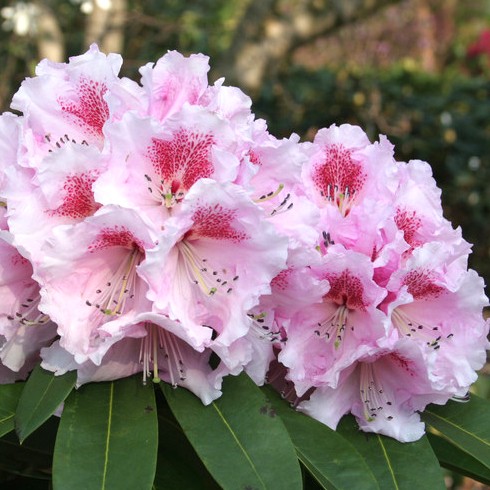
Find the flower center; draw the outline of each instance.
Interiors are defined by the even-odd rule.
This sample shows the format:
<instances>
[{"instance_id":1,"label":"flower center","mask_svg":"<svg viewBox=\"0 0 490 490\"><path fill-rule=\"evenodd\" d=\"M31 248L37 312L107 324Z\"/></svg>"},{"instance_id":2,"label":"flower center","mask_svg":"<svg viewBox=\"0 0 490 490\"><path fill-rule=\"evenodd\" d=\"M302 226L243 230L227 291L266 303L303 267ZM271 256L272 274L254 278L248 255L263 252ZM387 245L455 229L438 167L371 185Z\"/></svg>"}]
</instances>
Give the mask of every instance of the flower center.
<instances>
[{"instance_id":1,"label":"flower center","mask_svg":"<svg viewBox=\"0 0 490 490\"><path fill-rule=\"evenodd\" d=\"M348 215L366 181L366 176L362 169L362 165L352 158L352 150L346 148L338 144L332 144L324 148L324 158L323 162L317 165L313 172L313 181L322 196L328 202L336 205L341 213L344 217Z\"/></svg>"},{"instance_id":2,"label":"flower center","mask_svg":"<svg viewBox=\"0 0 490 490\"><path fill-rule=\"evenodd\" d=\"M147 154L149 159L152 163L156 178L144 175L149 184L148 189L154 198L160 201L168 208L173 206L182 200L185 194L196 181L202 178L211 177L214 171L211 149L215 142L213 135L209 133L200 133L181 128L173 136L172 140L164 140L152 137L152 144L148 147Z\"/></svg>"}]
</instances>

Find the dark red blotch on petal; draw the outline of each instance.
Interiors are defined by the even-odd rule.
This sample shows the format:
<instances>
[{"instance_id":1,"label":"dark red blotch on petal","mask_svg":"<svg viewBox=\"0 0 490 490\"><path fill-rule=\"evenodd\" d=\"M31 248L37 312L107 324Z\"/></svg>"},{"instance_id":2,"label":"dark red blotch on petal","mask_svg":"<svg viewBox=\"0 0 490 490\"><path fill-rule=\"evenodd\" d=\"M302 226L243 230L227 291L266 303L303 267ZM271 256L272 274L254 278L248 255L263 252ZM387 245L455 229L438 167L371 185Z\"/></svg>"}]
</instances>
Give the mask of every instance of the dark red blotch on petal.
<instances>
[{"instance_id":1,"label":"dark red blotch on petal","mask_svg":"<svg viewBox=\"0 0 490 490\"><path fill-rule=\"evenodd\" d=\"M87 77L81 77L76 89L78 97L77 101L59 97L58 101L63 112L71 114L77 118L79 127L97 136L102 136L102 129L109 116L109 110L108 105L103 96L107 91L107 87L104 83L86 78Z\"/></svg>"},{"instance_id":2,"label":"dark red blotch on petal","mask_svg":"<svg viewBox=\"0 0 490 490\"><path fill-rule=\"evenodd\" d=\"M434 283L434 280L430 272L425 270L412 270L404 278L403 284L407 286L409 293L416 299L429 299L438 297L444 290L444 288Z\"/></svg>"},{"instance_id":3,"label":"dark red blotch on petal","mask_svg":"<svg viewBox=\"0 0 490 490\"><path fill-rule=\"evenodd\" d=\"M351 274L350 270L344 270L341 274L333 275L328 274L325 278L330 282L330 289L325 297L339 305L343 305L352 310L365 310L366 304L363 296L364 290L361 280L357 277Z\"/></svg>"},{"instance_id":4,"label":"dark red blotch on petal","mask_svg":"<svg viewBox=\"0 0 490 490\"><path fill-rule=\"evenodd\" d=\"M122 247L130 249L137 248L143 251L144 247L142 243L139 239L137 239L126 227L117 225L111 228L105 228L100 231L92 243L88 246L88 251L93 252L113 247Z\"/></svg>"},{"instance_id":5,"label":"dark red blotch on petal","mask_svg":"<svg viewBox=\"0 0 490 490\"><path fill-rule=\"evenodd\" d=\"M93 214L101 206L95 202L92 189L92 185L97 178L96 174L84 173L67 176L62 188L64 196L62 204L57 208L48 212L52 216L61 216L74 219L82 219Z\"/></svg>"},{"instance_id":6,"label":"dark red blotch on petal","mask_svg":"<svg viewBox=\"0 0 490 490\"><path fill-rule=\"evenodd\" d=\"M233 209L225 209L219 204L212 206L205 206L197 208L193 215L194 224L191 230L186 234L185 238L194 238L203 237L221 240L230 240L237 243L247 239L248 237L246 233L233 227L233 222L236 216L236 211Z\"/></svg>"},{"instance_id":7,"label":"dark red blotch on petal","mask_svg":"<svg viewBox=\"0 0 490 490\"><path fill-rule=\"evenodd\" d=\"M313 181L318 190L326 197L333 200L336 194L346 192L350 195L357 193L362 189L366 178L365 174L360 163L352 159L352 151L339 144L332 144L324 148L324 161L316 166L313 173Z\"/></svg>"},{"instance_id":8,"label":"dark red blotch on petal","mask_svg":"<svg viewBox=\"0 0 490 490\"><path fill-rule=\"evenodd\" d=\"M173 194L176 194L179 189L186 191L200 178L209 178L213 173L214 167L211 161L211 148L214 143L213 135L209 133L196 133L185 129L181 129L174 134L173 139L168 141L155 138L152 138L152 144L148 149L148 155L153 165L155 171L162 179L167 184L171 185Z\"/></svg>"},{"instance_id":9,"label":"dark red blotch on petal","mask_svg":"<svg viewBox=\"0 0 490 490\"><path fill-rule=\"evenodd\" d=\"M410 246L415 248L421 244L415 237L415 235L421 226L422 222L420 218L417 215L415 211L411 211L404 209L398 208L396 212L395 219L395 224L399 230L403 231L405 240Z\"/></svg>"}]
</instances>

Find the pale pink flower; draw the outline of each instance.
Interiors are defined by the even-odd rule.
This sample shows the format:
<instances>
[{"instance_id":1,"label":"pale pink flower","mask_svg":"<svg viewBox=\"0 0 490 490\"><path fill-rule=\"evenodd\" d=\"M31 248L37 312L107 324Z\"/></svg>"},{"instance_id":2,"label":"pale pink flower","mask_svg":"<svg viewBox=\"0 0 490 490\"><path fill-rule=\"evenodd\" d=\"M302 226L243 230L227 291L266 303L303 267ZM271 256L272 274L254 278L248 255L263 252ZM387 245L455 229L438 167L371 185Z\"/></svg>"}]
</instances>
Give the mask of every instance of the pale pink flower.
<instances>
[{"instance_id":1,"label":"pale pink flower","mask_svg":"<svg viewBox=\"0 0 490 490\"><path fill-rule=\"evenodd\" d=\"M420 416L417 412L422 410L430 403L444 404L450 396L434 392L429 377L425 360L416 344L404 339L397 342L392 349L381 349L362 358L341 373L339 383L336 388L325 386L316 389L308 400L300 403L298 409L334 429L343 415L350 412L355 416L362 431L384 434L403 442L413 442L424 435L424 425L420 420Z\"/></svg>"},{"instance_id":2,"label":"pale pink flower","mask_svg":"<svg viewBox=\"0 0 490 490\"><path fill-rule=\"evenodd\" d=\"M179 111L185 103L196 105L208 85L207 73L209 69L209 58L201 54L194 54L186 58L177 51L170 51L154 64L150 63L140 68L141 80L148 102L147 113L158 120L162 120Z\"/></svg>"},{"instance_id":3,"label":"pale pink flower","mask_svg":"<svg viewBox=\"0 0 490 490\"><path fill-rule=\"evenodd\" d=\"M477 376L475 371L483 366L486 360L488 325L482 318L482 309L489 304L485 295L483 281L474 271L466 269L466 256L454 255L454 249L449 242L430 242L416 248L404 267L393 274L387 286L392 301L383 305L390 316L392 324L399 336L406 338L419 345L427 358L427 364L431 366L431 380L437 389L460 396L464 395Z\"/></svg>"},{"instance_id":4,"label":"pale pink flower","mask_svg":"<svg viewBox=\"0 0 490 490\"><path fill-rule=\"evenodd\" d=\"M51 342L56 335L56 325L50 321L49 317L39 310L40 294L39 284L32 278L33 272L31 264L11 243L13 238L10 233L4 231L0 233L0 360L3 365L15 372L20 371L27 362L32 369L32 362L38 359L40 348Z\"/></svg>"},{"instance_id":5,"label":"pale pink flower","mask_svg":"<svg viewBox=\"0 0 490 490\"><path fill-rule=\"evenodd\" d=\"M36 170L19 167L10 167L6 173L6 183L4 191L8 204L9 229L15 236L15 243L28 250L33 261L39 260L41 248L56 226L77 223L94 214L101 205L94 200L92 186L105 165L105 160L96 148L70 143L66 143L63 147L43 158Z\"/></svg>"},{"instance_id":6,"label":"pale pink flower","mask_svg":"<svg viewBox=\"0 0 490 490\"><path fill-rule=\"evenodd\" d=\"M220 184L208 179L201 179L190 189L177 213L166 222L165 228L155 249L148 251L145 262L140 266L140 274L149 284L148 298L155 303L155 307L190 331L198 331L202 329L214 330L218 335L213 344L227 346L247 333L250 327L250 320L246 314L258 303L260 295L270 292L270 280L285 266L287 239L276 234L273 228L264 218L262 210L254 204L242 189L231 184Z\"/></svg>"},{"instance_id":7,"label":"pale pink flower","mask_svg":"<svg viewBox=\"0 0 490 490\"><path fill-rule=\"evenodd\" d=\"M304 168L304 180L307 192L318 205L332 207L343 217L348 216L352 208L360 204L365 198L375 199L379 204L391 202L393 194L396 189L395 169L393 155L393 147L385 137L381 137L380 142L371 144L365 133L359 127L345 124L338 127L335 125L319 130L309 150L311 154L310 160Z\"/></svg>"},{"instance_id":8,"label":"pale pink flower","mask_svg":"<svg viewBox=\"0 0 490 490\"><path fill-rule=\"evenodd\" d=\"M329 248L322 265L318 267L312 267L310 274L317 280L326 280L330 287L320 300L311 304L292 317L286 330L287 339L279 356L279 361L289 368L288 378L293 381L298 395L303 395L309 388L326 384L333 387L337 385L339 373L361 357L377 349L379 340L384 338L387 332L387 316L377 308L387 293L373 281L373 266L368 257L334 244Z\"/></svg>"},{"instance_id":9,"label":"pale pink flower","mask_svg":"<svg viewBox=\"0 0 490 490\"><path fill-rule=\"evenodd\" d=\"M145 384L149 378L154 382L164 381L175 387L180 386L188 389L199 397L206 405L221 395L221 380L217 381L209 362L212 352L209 348L199 351L195 349L173 332L180 330L178 323L170 320L162 315L153 314L139 315L139 322L134 321L118 328L119 336L107 338L111 346L97 365L89 360L79 364L75 362L74 357L57 343L41 351L43 360L42 365L45 369L52 371L57 375L61 375L70 370L77 370L77 386L90 382L114 380L141 372Z\"/></svg>"},{"instance_id":10,"label":"pale pink flower","mask_svg":"<svg viewBox=\"0 0 490 490\"><path fill-rule=\"evenodd\" d=\"M144 259L146 249L153 247L154 243L150 231L134 211L113 206L106 206L98 210L94 215L75 225L59 227L53 230L53 236L44 246L42 260L36 269L36 275L42 286L42 296L41 309L57 323L61 346L74 355L77 362L82 362L90 358L97 364L109 346L103 341L108 335L99 328L105 324L123 317L131 318L142 312L151 310L151 305L145 297L147 287L137 274L137 267Z\"/></svg>"},{"instance_id":11,"label":"pale pink flower","mask_svg":"<svg viewBox=\"0 0 490 490\"><path fill-rule=\"evenodd\" d=\"M460 228L454 230L451 224L443 216L441 200L441 191L437 186L432 176L432 171L428 163L417 160L413 160L405 164L399 165L398 170L399 187L396 193L396 197L392 205L395 213L394 220L397 226L403 233L404 239L410 247L410 251L426 243L436 241L442 241L446 243L451 243L460 248L460 253L468 254L470 250L469 244L463 240Z\"/></svg>"},{"instance_id":12,"label":"pale pink flower","mask_svg":"<svg viewBox=\"0 0 490 490\"><path fill-rule=\"evenodd\" d=\"M69 63L54 63L48 60L41 61L36 69L36 77L26 79L12 99L12 108L24 112L25 132L31 131L32 151L43 155L61 145L65 141L94 145L100 149L103 145L103 126L110 116L105 96L115 82L122 63L122 56L115 54L103 55L94 43L85 54L70 58Z\"/></svg>"},{"instance_id":13,"label":"pale pink flower","mask_svg":"<svg viewBox=\"0 0 490 490\"><path fill-rule=\"evenodd\" d=\"M96 199L104 204L117 204L138 210L149 222L163 224L169 216L169 210L180 203L193 185L201 178L212 178L221 182L232 181L236 178L239 162L238 158L233 153L236 147L235 136L227 123L205 109L186 105L181 111L168 119L162 124L148 118L142 118L133 113L127 113L119 123L108 126L107 131L111 147L111 153L107 172L103 174L94 186Z\"/></svg>"}]
</instances>

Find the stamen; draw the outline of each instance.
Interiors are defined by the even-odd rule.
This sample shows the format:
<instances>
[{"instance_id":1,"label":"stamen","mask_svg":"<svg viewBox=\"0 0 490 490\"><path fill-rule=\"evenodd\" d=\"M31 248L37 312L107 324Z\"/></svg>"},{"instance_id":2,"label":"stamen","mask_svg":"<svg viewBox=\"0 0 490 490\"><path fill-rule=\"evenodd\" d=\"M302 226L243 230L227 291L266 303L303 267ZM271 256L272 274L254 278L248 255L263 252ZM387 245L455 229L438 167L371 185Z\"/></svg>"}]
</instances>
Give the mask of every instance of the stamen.
<instances>
[{"instance_id":1,"label":"stamen","mask_svg":"<svg viewBox=\"0 0 490 490\"><path fill-rule=\"evenodd\" d=\"M143 255L138 247L134 247L131 251L120 264L118 268L106 283L104 287L100 287L95 290L95 297L86 300L85 304L90 307L95 306L103 315L114 316L121 315L125 307L126 301L134 297L134 290L136 282L136 268L142 260Z\"/></svg>"},{"instance_id":2,"label":"stamen","mask_svg":"<svg viewBox=\"0 0 490 490\"><path fill-rule=\"evenodd\" d=\"M347 325L348 309L345 305L340 305L332 315L321 322L317 322L317 328L313 331L317 336L325 338L329 343L334 338L334 348L337 349L342 345ZM350 330L354 330L352 326Z\"/></svg>"},{"instance_id":3,"label":"stamen","mask_svg":"<svg viewBox=\"0 0 490 490\"><path fill-rule=\"evenodd\" d=\"M392 322L396 329L397 328L401 335L420 341L424 342L427 346L436 350L440 348L440 343L453 337L452 333L447 334L444 339L439 330L439 326L429 327L411 318L405 313L401 307L394 308L392 315Z\"/></svg>"},{"instance_id":4,"label":"stamen","mask_svg":"<svg viewBox=\"0 0 490 490\"><path fill-rule=\"evenodd\" d=\"M274 198L275 197L284 189L284 184L279 184L276 190L263 195L259 197L260 198L254 200L254 202L259 203L267 201Z\"/></svg>"},{"instance_id":5,"label":"stamen","mask_svg":"<svg viewBox=\"0 0 490 490\"><path fill-rule=\"evenodd\" d=\"M363 405L364 416L367 422L372 422L381 414L385 415L386 420L392 420L393 418L390 408L392 406L392 402L387 397L380 381L377 377L372 363L360 363L360 394Z\"/></svg>"},{"instance_id":6,"label":"stamen","mask_svg":"<svg viewBox=\"0 0 490 490\"><path fill-rule=\"evenodd\" d=\"M262 341L273 342L280 341L281 337L280 332L274 331L272 327L266 324L267 313L263 312L259 314L253 314L249 313L248 316L252 321L250 332L255 335L258 339Z\"/></svg>"},{"instance_id":7,"label":"stamen","mask_svg":"<svg viewBox=\"0 0 490 490\"><path fill-rule=\"evenodd\" d=\"M179 251L182 255L182 261L180 261L190 282L199 286L202 291L208 296L212 296L219 291L225 291L228 295L233 291L233 287L229 285L237 282L239 276L232 277L223 270L222 272L213 269L208 263L207 259L200 257L198 250L186 240L182 240L177 246Z\"/></svg>"}]
</instances>

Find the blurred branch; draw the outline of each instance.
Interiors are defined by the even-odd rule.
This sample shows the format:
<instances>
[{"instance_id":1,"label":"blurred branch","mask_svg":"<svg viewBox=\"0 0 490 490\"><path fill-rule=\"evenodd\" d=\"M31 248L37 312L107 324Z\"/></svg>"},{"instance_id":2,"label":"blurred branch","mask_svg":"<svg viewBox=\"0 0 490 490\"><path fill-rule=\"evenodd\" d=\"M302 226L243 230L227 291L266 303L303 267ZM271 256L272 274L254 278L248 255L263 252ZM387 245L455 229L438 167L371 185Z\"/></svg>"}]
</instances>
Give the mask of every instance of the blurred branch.
<instances>
[{"instance_id":1,"label":"blurred branch","mask_svg":"<svg viewBox=\"0 0 490 490\"><path fill-rule=\"evenodd\" d=\"M309 43L320 37L325 36L340 27L371 15L388 5L400 2L401 0L302 0L298 1L288 0L252 0L238 25L230 48L216 66L216 71L226 76L228 83L238 84L251 93L257 92L265 77L274 76L282 62L286 60L293 50L301 45Z\"/></svg>"},{"instance_id":2,"label":"blurred branch","mask_svg":"<svg viewBox=\"0 0 490 490\"><path fill-rule=\"evenodd\" d=\"M88 15L85 33L85 43L86 47L95 42L103 52L107 53L112 52L119 53L123 52L124 42L124 30L127 14L127 0L112 0L109 8L103 8L99 6L98 2L94 2L94 6L92 12Z\"/></svg>"},{"instance_id":3,"label":"blurred branch","mask_svg":"<svg viewBox=\"0 0 490 490\"><path fill-rule=\"evenodd\" d=\"M34 3L38 9L36 42L37 44L39 60L46 58L56 62L62 62L65 58L65 44L64 37L55 14L44 2L39 0Z\"/></svg>"}]
</instances>

